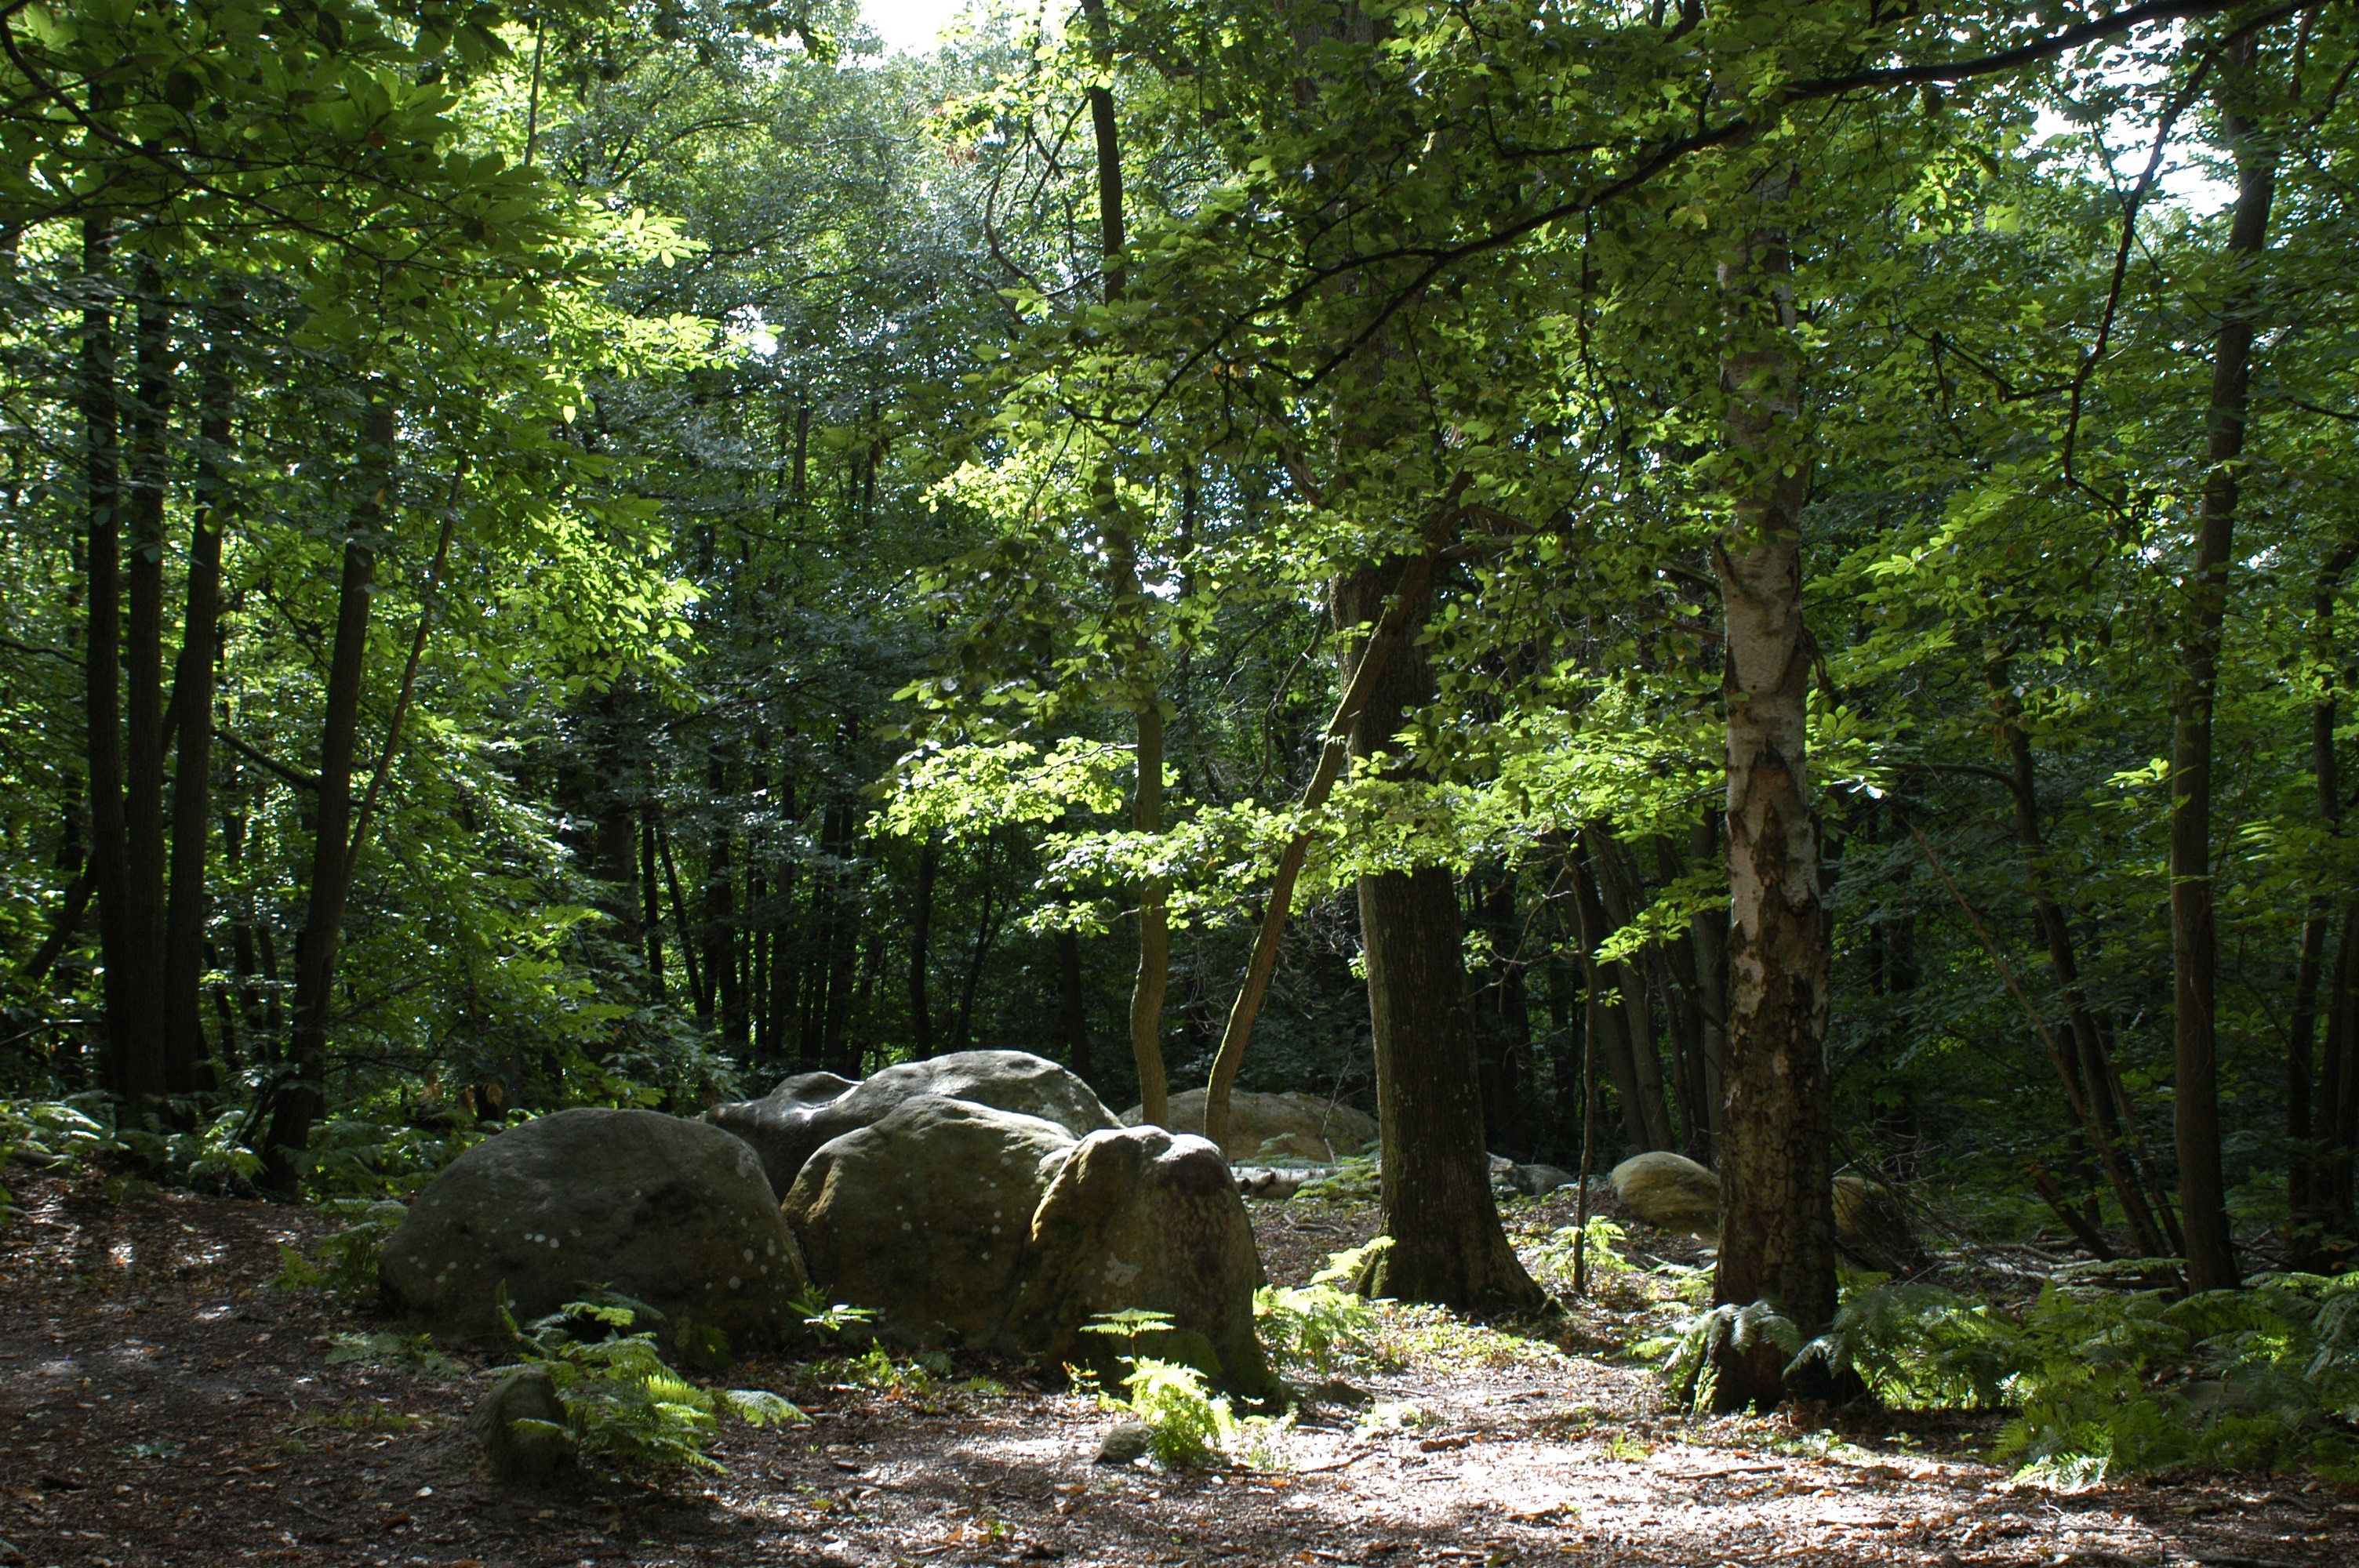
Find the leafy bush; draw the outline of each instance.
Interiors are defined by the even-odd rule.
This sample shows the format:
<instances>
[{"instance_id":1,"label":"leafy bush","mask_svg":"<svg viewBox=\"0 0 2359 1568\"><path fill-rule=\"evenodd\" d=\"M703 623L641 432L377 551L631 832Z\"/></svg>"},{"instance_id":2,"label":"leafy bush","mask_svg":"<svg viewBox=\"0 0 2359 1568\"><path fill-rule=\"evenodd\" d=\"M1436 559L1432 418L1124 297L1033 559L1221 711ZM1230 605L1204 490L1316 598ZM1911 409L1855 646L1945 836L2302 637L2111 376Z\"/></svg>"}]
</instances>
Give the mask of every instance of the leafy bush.
<instances>
[{"instance_id":1,"label":"leafy bush","mask_svg":"<svg viewBox=\"0 0 2359 1568\"><path fill-rule=\"evenodd\" d=\"M2022 1324L2009 1390L2022 1411L2001 1431L1998 1456L2022 1462L2023 1472L2068 1484L2093 1484L2109 1474L2149 1473L2198 1465L2252 1469L2290 1469L2307 1465L2334 1476L2359 1477L2359 1271L2335 1278L2296 1274L2266 1275L2251 1290L2201 1293L2176 1301L2161 1291L2122 1295L2080 1295L2050 1284Z\"/></svg>"},{"instance_id":2,"label":"leafy bush","mask_svg":"<svg viewBox=\"0 0 2359 1568\"><path fill-rule=\"evenodd\" d=\"M829 1304L814 1286L810 1286L790 1304L800 1314L803 1324L824 1339L834 1339L852 1330L872 1325L877 1315L874 1309L841 1303Z\"/></svg>"},{"instance_id":3,"label":"leafy bush","mask_svg":"<svg viewBox=\"0 0 2359 1568\"><path fill-rule=\"evenodd\" d=\"M636 1327L641 1317L662 1317L645 1303L582 1300L518 1331L502 1299L501 1316L521 1351L519 1364L495 1369L495 1376L534 1366L547 1371L567 1415L566 1429L582 1458L634 1469L722 1468L708 1452L724 1411L755 1426L808 1420L800 1410L776 1393L761 1390L714 1390L699 1386L664 1363L653 1332ZM518 1421L518 1428L554 1425Z\"/></svg>"},{"instance_id":4,"label":"leafy bush","mask_svg":"<svg viewBox=\"0 0 2359 1568\"><path fill-rule=\"evenodd\" d=\"M78 1096L60 1100L0 1100L0 1165L14 1158L42 1165L85 1161L98 1154L120 1151L111 1125L110 1108L99 1096ZM108 1119L103 1120L91 1114L93 1109Z\"/></svg>"},{"instance_id":5,"label":"leafy bush","mask_svg":"<svg viewBox=\"0 0 2359 1568\"><path fill-rule=\"evenodd\" d=\"M332 1334L326 1359L330 1364L357 1364L366 1367L402 1371L439 1380L462 1376L467 1368L439 1351L431 1333L410 1335L386 1331Z\"/></svg>"},{"instance_id":6,"label":"leafy bush","mask_svg":"<svg viewBox=\"0 0 2359 1568\"><path fill-rule=\"evenodd\" d=\"M503 1130L499 1127L468 1122L424 1126L355 1118L335 1118L321 1122L302 1160L299 1179L305 1195L317 1200L407 1198L416 1194L467 1149Z\"/></svg>"}]
</instances>

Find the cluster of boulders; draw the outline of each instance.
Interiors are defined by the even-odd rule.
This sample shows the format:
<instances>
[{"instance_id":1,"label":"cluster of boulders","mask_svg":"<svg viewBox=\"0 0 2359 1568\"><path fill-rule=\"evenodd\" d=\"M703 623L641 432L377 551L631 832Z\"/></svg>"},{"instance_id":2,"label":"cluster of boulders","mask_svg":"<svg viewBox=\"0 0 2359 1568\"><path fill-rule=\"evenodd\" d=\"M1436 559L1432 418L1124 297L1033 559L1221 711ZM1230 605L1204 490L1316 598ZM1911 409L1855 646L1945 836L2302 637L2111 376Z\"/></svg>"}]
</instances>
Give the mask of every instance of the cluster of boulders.
<instances>
[{"instance_id":1,"label":"cluster of boulders","mask_svg":"<svg viewBox=\"0 0 2359 1568\"><path fill-rule=\"evenodd\" d=\"M790 1076L761 1099L716 1106L698 1121L642 1110L573 1108L527 1121L466 1152L420 1195L382 1252L380 1278L388 1301L439 1333L486 1339L605 1292L749 1346L799 1334L814 1303L864 1308L876 1336L901 1346L974 1348L1111 1368L1120 1355L1147 1353L1196 1365L1219 1387L1258 1399L1279 1391L1255 1332L1252 1296L1264 1279L1242 1193L1278 1190L1373 1142L1377 1129L1365 1114L1301 1095L1236 1094L1225 1152L1201 1137L1202 1092L1174 1098L1170 1130L1113 1116L1083 1082L1053 1062L1026 1053L985 1050L898 1065L858 1083L825 1073ZM1657 1151L1623 1162L1610 1178L1624 1212L1658 1228L1711 1238L1719 1230L1719 1178L1684 1156ZM518 1374L488 1404L486 1447L506 1473L538 1474L560 1457L530 1445L559 1439L548 1380ZM1900 1268L1915 1244L1890 1193L1855 1175L1836 1179L1836 1222L1844 1249L1877 1267ZM1494 1181L1540 1195L1575 1179L1558 1169L1493 1158ZM1097 1319L1133 1311L1162 1315L1126 1340L1087 1332ZM1230 1158L1282 1162L1233 1173Z\"/></svg>"},{"instance_id":2,"label":"cluster of boulders","mask_svg":"<svg viewBox=\"0 0 2359 1568\"><path fill-rule=\"evenodd\" d=\"M1220 1151L1199 1136L1120 1124L1082 1081L1052 1062L1022 1052L969 1052L892 1067L859 1083L823 1074L791 1076L763 1099L717 1106L698 1122L641 1110L571 1109L527 1122L468 1151L423 1192L383 1252L381 1280L391 1303L440 1332L483 1338L498 1329L501 1306L523 1322L597 1291L613 1292L751 1343L786 1338L800 1329L810 1298L868 1309L876 1336L893 1344L981 1348L1058 1362L1100 1363L1136 1348L1198 1365L1218 1386L1256 1398L1277 1389L1254 1330L1251 1298L1264 1278L1239 1190ZM1168 1315L1170 1325L1131 1346L1083 1331L1096 1316L1134 1309Z\"/></svg>"}]
</instances>

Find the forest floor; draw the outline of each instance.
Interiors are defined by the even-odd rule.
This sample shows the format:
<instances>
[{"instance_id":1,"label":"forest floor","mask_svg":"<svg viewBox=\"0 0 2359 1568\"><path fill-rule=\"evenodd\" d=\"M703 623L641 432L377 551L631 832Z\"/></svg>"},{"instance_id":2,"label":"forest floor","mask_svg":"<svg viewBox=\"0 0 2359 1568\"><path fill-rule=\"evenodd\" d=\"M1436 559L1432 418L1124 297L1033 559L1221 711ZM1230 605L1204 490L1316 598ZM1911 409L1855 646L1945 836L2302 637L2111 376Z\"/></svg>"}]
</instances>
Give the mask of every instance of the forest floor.
<instances>
[{"instance_id":1,"label":"forest floor","mask_svg":"<svg viewBox=\"0 0 2359 1568\"><path fill-rule=\"evenodd\" d=\"M1260 1466L1172 1473L1092 1463L1111 1418L1089 1400L1000 1366L962 1363L947 1378L883 1378L780 1361L742 1363L731 1382L779 1389L811 1414L809 1425L754 1430L730 1422L714 1453L726 1468L656 1486L589 1481L540 1491L499 1488L482 1471L462 1418L482 1386L479 1360L395 1355L387 1328L313 1292L273 1289L281 1245L308 1248L320 1223L309 1210L131 1187L86 1173L16 1183L25 1217L0 1235L0 1563L117 1568L245 1563L470 1568L611 1563L781 1565L1513 1563L1652 1564L2239 1565L2359 1563L2359 1492L2288 1477L2224 1476L2109 1485L2071 1494L2015 1483L1987 1462L1988 1420L1886 1416L1837 1433L1793 1432L1774 1421L1696 1421L1664 1411L1645 1368L1558 1348L1626 1339L1636 1313L1587 1308L1547 1344L1427 1315L1405 1318L1403 1369L1355 1378L1373 1404L1313 1410L1263 1434ZM1373 1221L1364 1206L1254 1205L1272 1278L1298 1283L1331 1252L1364 1240ZM1518 1205L1534 1231L1561 1216Z\"/></svg>"}]
</instances>

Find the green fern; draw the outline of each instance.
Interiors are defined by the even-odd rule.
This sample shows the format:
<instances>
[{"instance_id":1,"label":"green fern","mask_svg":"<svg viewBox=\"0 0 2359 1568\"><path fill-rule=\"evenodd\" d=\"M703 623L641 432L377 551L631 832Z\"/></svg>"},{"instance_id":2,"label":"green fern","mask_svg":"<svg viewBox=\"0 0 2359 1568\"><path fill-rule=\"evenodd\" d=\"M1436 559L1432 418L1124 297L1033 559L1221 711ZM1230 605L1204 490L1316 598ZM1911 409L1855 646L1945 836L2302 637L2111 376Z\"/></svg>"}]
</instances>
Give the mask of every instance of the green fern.
<instances>
[{"instance_id":1,"label":"green fern","mask_svg":"<svg viewBox=\"0 0 2359 1568\"><path fill-rule=\"evenodd\" d=\"M1793 1365L1823 1362L1833 1374L1852 1373L1884 1404L1896 1408L1995 1408L2002 1402L2013 1364L2014 1330L2003 1318L1943 1289L1924 1284L1893 1284L1879 1276L1868 1276L1843 1290L1838 1313L1826 1332L1801 1346Z\"/></svg>"},{"instance_id":2,"label":"green fern","mask_svg":"<svg viewBox=\"0 0 2359 1568\"><path fill-rule=\"evenodd\" d=\"M1382 1320L1379 1306L1348 1288L1363 1275L1370 1260L1392 1246L1391 1237L1379 1236L1362 1247L1333 1254L1305 1287L1261 1287L1255 1294L1256 1327L1273 1359L1282 1367L1304 1367L1322 1376L1332 1371L1340 1359L1365 1360L1375 1357Z\"/></svg>"},{"instance_id":3,"label":"green fern","mask_svg":"<svg viewBox=\"0 0 2359 1568\"><path fill-rule=\"evenodd\" d=\"M1650 1354L1669 1350L1660 1373L1680 1403L1700 1408L1710 1403L1717 1381L1717 1361L1723 1348L1741 1355L1765 1338L1790 1356L1799 1355L1804 1345L1798 1326L1764 1299L1747 1304L1722 1303L1679 1322L1667 1337L1647 1342L1638 1348Z\"/></svg>"},{"instance_id":4,"label":"green fern","mask_svg":"<svg viewBox=\"0 0 2359 1568\"><path fill-rule=\"evenodd\" d=\"M521 1354L517 1365L494 1369L495 1377L531 1365L547 1372L567 1416L565 1430L584 1460L630 1470L721 1469L708 1453L724 1411L754 1426L804 1422L808 1416L789 1401L769 1390L712 1389L697 1384L664 1362L653 1332L636 1327L642 1320L660 1321L662 1314L617 1295L570 1303L560 1311L519 1331L508 1312L503 1291L498 1312Z\"/></svg>"},{"instance_id":5,"label":"green fern","mask_svg":"<svg viewBox=\"0 0 2359 1568\"><path fill-rule=\"evenodd\" d=\"M1209 1394L1202 1373L1186 1365L1140 1357L1124 1381L1129 1395L1125 1408L1147 1429L1151 1456L1168 1467L1193 1467L1208 1464L1220 1454L1236 1430L1227 1400Z\"/></svg>"}]
</instances>

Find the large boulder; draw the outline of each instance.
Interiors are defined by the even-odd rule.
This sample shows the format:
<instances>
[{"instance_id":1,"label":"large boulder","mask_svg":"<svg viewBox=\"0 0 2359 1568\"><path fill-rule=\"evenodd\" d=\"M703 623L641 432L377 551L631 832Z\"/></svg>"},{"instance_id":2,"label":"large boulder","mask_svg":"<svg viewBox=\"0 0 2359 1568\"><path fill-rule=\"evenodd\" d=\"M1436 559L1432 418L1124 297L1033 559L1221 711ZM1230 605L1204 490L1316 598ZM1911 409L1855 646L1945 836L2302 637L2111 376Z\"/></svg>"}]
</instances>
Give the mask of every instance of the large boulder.
<instances>
[{"instance_id":1,"label":"large boulder","mask_svg":"<svg viewBox=\"0 0 2359 1568\"><path fill-rule=\"evenodd\" d=\"M1169 1348L1147 1341L1140 1348L1169 1359L1212 1360L1205 1369L1219 1386L1259 1399L1277 1390L1255 1329L1252 1298L1264 1278L1244 1201L1218 1149L1201 1137L1138 1127L1092 1134L1066 1159L1033 1216L1022 1274L1005 1333L1010 1348L1051 1361L1102 1361L1120 1346L1103 1335L1082 1336L1083 1327L1098 1315L1138 1308L1170 1315Z\"/></svg>"},{"instance_id":2,"label":"large boulder","mask_svg":"<svg viewBox=\"0 0 2359 1568\"><path fill-rule=\"evenodd\" d=\"M1269 1158L1287 1158L1330 1163L1344 1155L1358 1153L1379 1135L1375 1120L1364 1112L1337 1102L1297 1092L1264 1093L1232 1090L1228 1136L1220 1148L1232 1162L1245 1163ZM1170 1097L1167 1123L1169 1131L1203 1134L1206 1091L1197 1088ZM1144 1108L1135 1106L1122 1115L1123 1125L1140 1126Z\"/></svg>"},{"instance_id":3,"label":"large boulder","mask_svg":"<svg viewBox=\"0 0 2359 1568\"><path fill-rule=\"evenodd\" d=\"M806 1161L784 1202L784 1214L802 1243L811 1278L828 1301L875 1310L880 1336L908 1345L982 1346L995 1343L1003 1326L1036 1206L1076 1146L1072 1134L1054 1121L938 1095L907 1098L877 1121L827 1141Z\"/></svg>"},{"instance_id":4,"label":"large boulder","mask_svg":"<svg viewBox=\"0 0 2359 1568\"><path fill-rule=\"evenodd\" d=\"M1712 1170L1686 1157L1663 1150L1634 1155L1615 1166L1608 1177L1617 1197L1635 1217L1659 1229L1709 1238L1719 1231L1719 1178Z\"/></svg>"},{"instance_id":5,"label":"large boulder","mask_svg":"<svg viewBox=\"0 0 2359 1568\"><path fill-rule=\"evenodd\" d=\"M793 1301L808 1287L801 1257L759 1162L744 1142L712 1127L646 1110L575 1108L528 1120L468 1150L419 1195L381 1253L380 1280L389 1302L439 1333L470 1339L497 1332L496 1292L505 1282L513 1316L525 1323L603 1287L638 1299L676 1318L688 1316L746 1343L774 1338L799 1325Z\"/></svg>"},{"instance_id":6,"label":"large boulder","mask_svg":"<svg viewBox=\"0 0 2359 1568\"><path fill-rule=\"evenodd\" d=\"M788 1192L814 1152L831 1140L878 1122L903 1103L920 1095L953 1098L1054 1122L1075 1139L1118 1123L1084 1081L1052 1061L1022 1051L968 1051L887 1067L857 1085L829 1073L788 1076L762 1099L719 1104L704 1113L706 1120L745 1140L757 1151L776 1191Z\"/></svg>"}]
</instances>

